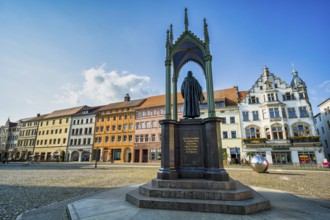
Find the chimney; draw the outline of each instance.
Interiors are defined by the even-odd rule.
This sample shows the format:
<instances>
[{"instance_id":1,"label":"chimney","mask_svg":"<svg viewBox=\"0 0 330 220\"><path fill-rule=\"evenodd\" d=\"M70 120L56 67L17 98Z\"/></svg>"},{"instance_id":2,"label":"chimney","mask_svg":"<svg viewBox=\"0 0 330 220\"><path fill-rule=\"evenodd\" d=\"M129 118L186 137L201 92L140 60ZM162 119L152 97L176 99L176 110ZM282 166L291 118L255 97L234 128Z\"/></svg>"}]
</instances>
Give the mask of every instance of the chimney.
<instances>
[{"instance_id":1,"label":"chimney","mask_svg":"<svg viewBox=\"0 0 330 220\"><path fill-rule=\"evenodd\" d=\"M131 101L130 100L130 98L129 94L126 94L125 98L124 96L124 101L127 102Z\"/></svg>"},{"instance_id":2,"label":"chimney","mask_svg":"<svg viewBox=\"0 0 330 220\"><path fill-rule=\"evenodd\" d=\"M40 113L37 113L37 117L40 117Z\"/></svg>"}]
</instances>

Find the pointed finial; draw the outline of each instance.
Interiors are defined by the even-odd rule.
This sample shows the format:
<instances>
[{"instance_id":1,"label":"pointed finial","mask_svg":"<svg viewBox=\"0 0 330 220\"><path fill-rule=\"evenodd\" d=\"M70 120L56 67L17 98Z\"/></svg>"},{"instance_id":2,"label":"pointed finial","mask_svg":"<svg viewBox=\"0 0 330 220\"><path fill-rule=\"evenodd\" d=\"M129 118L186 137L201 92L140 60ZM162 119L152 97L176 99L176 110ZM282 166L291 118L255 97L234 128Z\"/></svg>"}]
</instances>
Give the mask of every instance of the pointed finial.
<instances>
[{"instance_id":1,"label":"pointed finial","mask_svg":"<svg viewBox=\"0 0 330 220\"><path fill-rule=\"evenodd\" d=\"M269 71L267 66L265 65L263 70L265 78L266 77L270 76L269 75Z\"/></svg>"},{"instance_id":2,"label":"pointed finial","mask_svg":"<svg viewBox=\"0 0 330 220\"><path fill-rule=\"evenodd\" d=\"M209 40L208 26L206 22L206 18L204 18L204 37L206 42L210 41Z\"/></svg>"},{"instance_id":3,"label":"pointed finial","mask_svg":"<svg viewBox=\"0 0 330 220\"><path fill-rule=\"evenodd\" d=\"M169 45L170 41L169 40L169 30L167 30L166 34L167 32L166 41L166 45Z\"/></svg>"},{"instance_id":4,"label":"pointed finial","mask_svg":"<svg viewBox=\"0 0 330 220\"><path fill-rule=\"evenodd\" d=\"M184 21L185 25L185 31L188 31L188 23L189 25L188 19L188 15L187 8L185 8L185 17Z\"/></svg>"},{"instance_id":5,"label":"pointed finial","mask_svg":"<svg viewBox=\"0 0 330 220\"><path fill-rule=\"evenodd\" d=\"M173 26L171 23L170 28L170 34L169 39L170 37L170 43L173 44Z\"/></svg>"}]
</instances>

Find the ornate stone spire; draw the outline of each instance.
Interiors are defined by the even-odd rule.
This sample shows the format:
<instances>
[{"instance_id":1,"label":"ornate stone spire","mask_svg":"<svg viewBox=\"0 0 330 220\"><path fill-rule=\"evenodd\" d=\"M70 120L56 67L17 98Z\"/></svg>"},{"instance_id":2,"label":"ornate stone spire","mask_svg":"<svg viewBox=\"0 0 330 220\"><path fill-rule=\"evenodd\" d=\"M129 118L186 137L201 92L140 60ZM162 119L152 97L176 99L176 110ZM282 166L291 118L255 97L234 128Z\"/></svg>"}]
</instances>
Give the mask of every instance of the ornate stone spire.
<instances>
[{"instance_id":1,"label":"ornate stone spire","mask_svg":"<svg viewBox=\"0 0 330 220\"><path fill-rule=\"evenodd\" d=\"M206 22L206 18L204 18L204 37L206 42L209 42L209 39L208 26Z\"/></svg>"},{"instance_id":2,"label":"ornate stone spire","mask_svg":"<svg viewBox=\"0 0 330 220\"><path fill-rule=\"evenodd\" d=\"M169 35L170 40L169 38L171 44L173 44L173 26L171 23L170 28L170 37Z\"/></svg>"},{"instance_id":3,"label":"ornate stone spire","mask_svg":"<svg viewBox=\"0 0 330 220\"><path fill-rule=\"evenodd\" d=\"M167 33L166 41L166 45L167 47L170 43L170 39L169 30L167 30L166 34Z\"/></svg>"},{"instance_id":4,"label":"ornate stone spire","mask_svg":"<svg viewBox=\"0 0 330 220\"><path fill-rule=\"evenodd\" d=\"M188 29L188 24L189 26L188 17L188 12L186 7L185 9L185 16L184 20L185 26L185 30L187 33Z\"/></svg>"}]
</instances>

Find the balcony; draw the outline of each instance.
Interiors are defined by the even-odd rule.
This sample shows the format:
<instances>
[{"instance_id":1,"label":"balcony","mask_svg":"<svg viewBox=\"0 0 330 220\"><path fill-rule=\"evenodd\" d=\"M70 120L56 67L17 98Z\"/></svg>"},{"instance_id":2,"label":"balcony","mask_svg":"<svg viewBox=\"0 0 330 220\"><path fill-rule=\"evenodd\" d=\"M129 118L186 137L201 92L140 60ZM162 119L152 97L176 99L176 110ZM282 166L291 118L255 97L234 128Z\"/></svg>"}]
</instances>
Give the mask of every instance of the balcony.
<instances>
[{"instance_id":1,"label":"balcony","mask_svg":"<svg viewBox=\"0 0 330 220\"><path fill-rule=\"evenodd\" d=\"M243 140L243 144L247 147L264 147L268 144L266 144L267 139L265 138L246 138L244 139Z\"/></svg>"},{"instance_id":2,"label":"balcony","mask_svg":"<svg viewBox=\"0 0 330 220\"><path fill-rule=\"evenodd\" d=\"M302 136L300 137L293 137L292 136L291 141L293 145L293 146L300 147L316 146L319 147L321 143L320 141L320 137L318 136Z\"/></svg>"}]
</instances>

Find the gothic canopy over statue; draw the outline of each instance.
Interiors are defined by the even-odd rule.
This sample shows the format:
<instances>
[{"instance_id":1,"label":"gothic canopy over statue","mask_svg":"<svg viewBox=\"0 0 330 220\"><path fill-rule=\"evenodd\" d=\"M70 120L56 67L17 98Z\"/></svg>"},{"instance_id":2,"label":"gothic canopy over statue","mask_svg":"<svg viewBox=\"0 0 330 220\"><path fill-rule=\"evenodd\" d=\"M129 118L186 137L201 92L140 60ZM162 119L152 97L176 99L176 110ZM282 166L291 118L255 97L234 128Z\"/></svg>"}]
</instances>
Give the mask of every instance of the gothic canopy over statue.
<instances>
[{"instance_id":1,"label":"gothic canopy over statue","mask_svg":"<svg viewBox=\"0 0 330 220\"><path fill-rule=\"evenodd\" d=\"M201 67L205 76L207 97L208 117L215 117L214 102L213 80L212 73L212 58L209 47L210 41L208 31L208 26L204 18L204 41L199 38L192 32L188 28L188 16L187 9L185 9L184 24L185 22L185 30L175 42L173 39L173 35L172 24L167 32L166 47L166 58L165 62L166 70L166 111L165 118L168 119L178 120L177 107L177 83L180 71L184 65L190 61L194 62ZM184 117L194 118L199 116L199 106L190 108L185 110L187 114ZM185 103L188 92L184 91ZM173 95L173 106L171 102L171 92ZM189 101L191 104L196 102L194 101ZM200 96L196 100L200 101ZM171 106L174 109L171 111Z\"/></svg>"}]
</instances>

